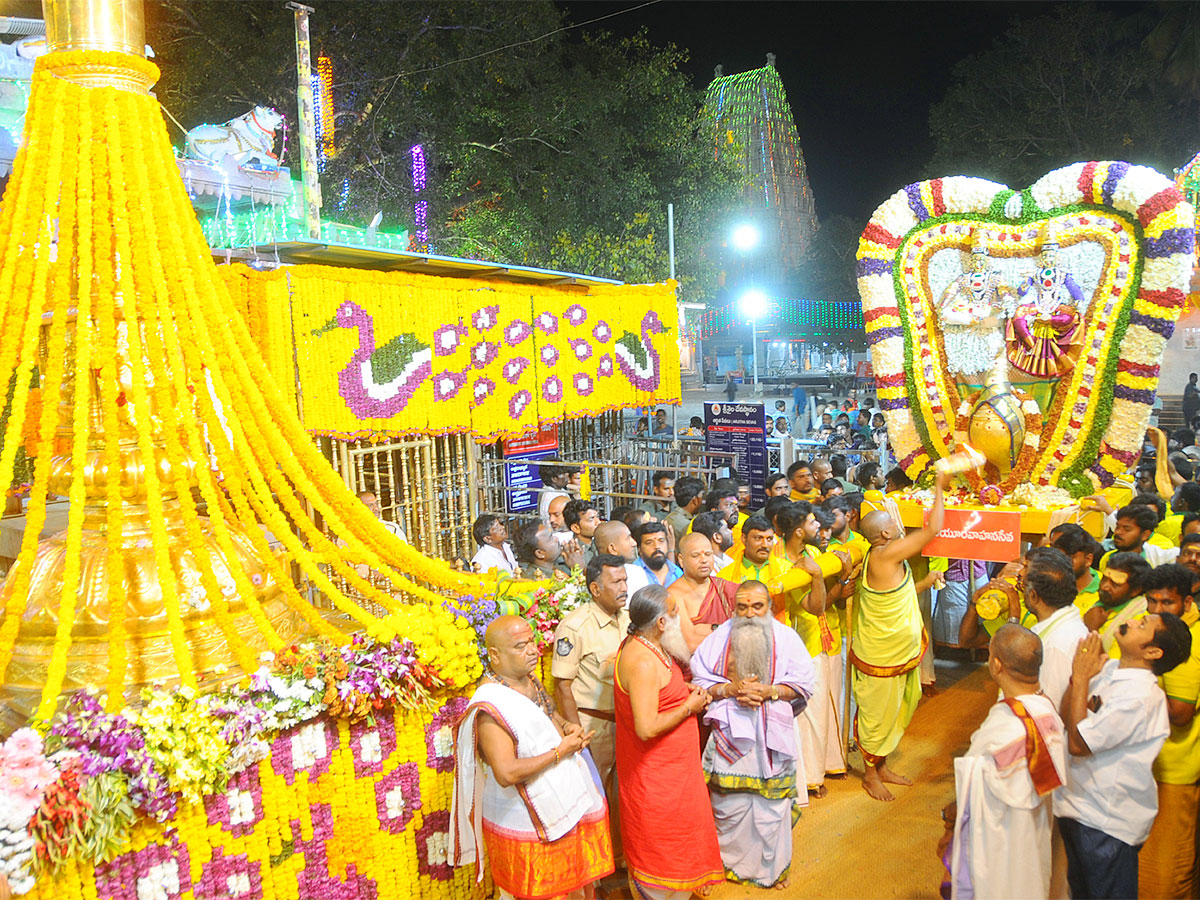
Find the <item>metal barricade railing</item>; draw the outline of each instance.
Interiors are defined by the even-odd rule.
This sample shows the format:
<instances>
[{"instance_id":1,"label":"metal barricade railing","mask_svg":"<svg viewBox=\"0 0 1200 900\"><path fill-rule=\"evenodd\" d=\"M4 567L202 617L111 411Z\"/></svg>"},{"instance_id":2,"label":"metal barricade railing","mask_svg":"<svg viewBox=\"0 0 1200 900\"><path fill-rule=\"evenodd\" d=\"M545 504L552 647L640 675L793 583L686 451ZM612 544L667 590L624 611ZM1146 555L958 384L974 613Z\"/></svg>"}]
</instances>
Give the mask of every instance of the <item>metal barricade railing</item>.
<instances>
[{"instance_id":1,"label":"metal barricade railing","mask_svg":"<svg viewBox=\"0 0 1200 900\"><path fill-rule=\"evenodd\" d=\"M637 505L651 499L650 489L640 489L640 485L647 485L656 471L671 471L677 478L687 475L699 478L707 484L720 477L727 468L735 464L735 454L701 451L701 454L677 454L673 459L665 457L656 458L653 465L602 460L587 460L592 499L606 516L616 505ZM510 513L506 500L509 490L505 470L513 466L534 467L579 464L579 460L549 459L537 460L494 458L482 461L480 512L506 516L511 520L530 520L537 515L536 509ZM539 487L520 490L539 497L554 488Z\"/></svg>"}]
</instances>

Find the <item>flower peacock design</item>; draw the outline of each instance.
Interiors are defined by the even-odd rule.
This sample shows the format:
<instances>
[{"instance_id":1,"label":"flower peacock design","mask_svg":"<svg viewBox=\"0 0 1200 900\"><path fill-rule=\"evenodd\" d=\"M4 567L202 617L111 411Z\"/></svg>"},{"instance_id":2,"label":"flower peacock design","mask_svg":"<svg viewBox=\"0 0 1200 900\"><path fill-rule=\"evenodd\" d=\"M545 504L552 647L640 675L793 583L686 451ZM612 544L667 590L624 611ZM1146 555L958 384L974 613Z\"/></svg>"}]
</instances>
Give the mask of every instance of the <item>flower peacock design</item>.
<instances>
[{"instance_id":1,"label":"flower peacock design","mask_svg":"<svg viewBox=\"0 0 1200 900\"><path fill-rule=\"evenodd\" d=\"M650 339L651 335L668 333L669 329L664 326L656 312L652 310L646 313L641 322L641 336L627 331L614 343L614 355L621 371L636 389L653 392L659 386L661 373L660 358Z\"/></svg>"},{"instance_id":2,"label":"flower peacock design","mask_svg":"<svg viewBox=\"0 0 1200 900\"><path fill-rule=\"evenodd\" d=\"M311 333L315 337L337 328L358 328L359 345L348 364L338 374L339 392L350 410L359 418L388 418L402 411L420 386L432 373L433 349L410 333L401 333L378 348L374 344L374 326L372 316L352 301L347 300L340 305L334 318Z\"/></svg>"}]
</instances>

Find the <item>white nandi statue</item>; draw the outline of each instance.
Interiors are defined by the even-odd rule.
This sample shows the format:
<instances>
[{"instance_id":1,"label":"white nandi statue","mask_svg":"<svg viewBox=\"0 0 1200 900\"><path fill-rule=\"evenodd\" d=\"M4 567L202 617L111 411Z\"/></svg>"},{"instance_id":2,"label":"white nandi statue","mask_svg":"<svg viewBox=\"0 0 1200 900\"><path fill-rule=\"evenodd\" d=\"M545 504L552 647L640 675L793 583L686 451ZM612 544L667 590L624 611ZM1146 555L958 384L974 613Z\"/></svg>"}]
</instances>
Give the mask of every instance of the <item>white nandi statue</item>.
<instances>
[{"instance_id":1,"label":"white nandi statue","mask_svg":"<svg viewBox=\"0 0 1200 900\"><path fill-rule=\"evenodd\" d=\"M276 168L280 162L273 151L276 131L283 123L283 116L271 107L256 106L253 110L221 125L201 125L187 131L185 156L219 165L225 157L232 157L238 166L254 163L267 168Z\"/></svg>"}]
</instances>

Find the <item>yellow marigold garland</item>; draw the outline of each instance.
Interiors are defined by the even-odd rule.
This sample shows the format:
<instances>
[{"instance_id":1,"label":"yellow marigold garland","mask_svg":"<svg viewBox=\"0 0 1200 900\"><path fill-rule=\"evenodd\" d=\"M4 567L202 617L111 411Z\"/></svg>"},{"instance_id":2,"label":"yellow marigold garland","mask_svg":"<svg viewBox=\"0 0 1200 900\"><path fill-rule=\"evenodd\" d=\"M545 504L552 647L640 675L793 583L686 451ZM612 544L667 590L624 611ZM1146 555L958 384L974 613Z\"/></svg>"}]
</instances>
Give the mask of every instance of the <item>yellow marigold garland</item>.
<instances>
[{"instance_id":1,"label":"yellow marigold garland","mask_svg":"<svg viewBox=\"0 0 1200 900\"><path fill-rule=\"evenodd\" d=\"M65 675L67 651L71 645L78 596L85 497L85 465L87 452L89 403L75 401L72 410L72 445L70 457L71 472L68 522L62 590L54 645L40 702L35 719L46 722L55 710ZM92 258L86 254L80 254L77 263L78 284L86 286L77 292L74 337L74 384L76 393L89 393L93 337L92 308ZM68 174L62 189L69 196L73 187L78 201L71 215L60 217L60 231L77 227L79 244L86 247L91 245L92 193L90 153L80 153L78 168ZM78 125L79 134L90 134L92 109L89 104L82 102L62 111L69 125ZM54 317L67 319L68 302L55 302ZM63 285L65 294L66 278L60 276L55 285ZM68 133L67 140L75 136Z\"/></svg>"},{"instance_id":2,"label":"yellow marigold garland","mask_svg":"<svg viewBox=\"0 0 1200 900\"><path fill-rule=\"evenodd\" d=\"M76 53L44 56L37 64L26 136L1 214L0 321L11 339L0 344L0 378L17 381L0 461L0 479L10 478L21 435L28 429L39 441L26 535L7 587L11 590L0 629L0 672L7 668L19 630L45 510L66 361L73 358L72 440L58 447L71 453L71 508L63 601L40 717L52 711L63 681L78 583L89 419L103 423L102 439L90 445L96 467L106 471L106 582L110 597L109 708L120 708L127 669L130 625L125 619L120 434L125 413L136 423L154 556L175 661L185 686L196 682L163 512L167 500L180 503L188 548L206 570L201 576L214 621L243 669L253 664L253 654L233 628L191 492L194 483L204 501L217 545L232 559L235 527L245 534L286 600L317 631L344 642L291 582L291 564L296 562L314 585L373 636L385 640L398 633L415 640L421 660L458 688L479 674L474 634L466 623L441 609L444 592L477 596L495 591L496 580L460 573L396 540L361 506L314 446L266 367L225 283L218 277L175 165L155 99L116 89L85 87L50 73L75 65L120 65L153 75L154 67L121 54ZM43 334L42 310L54 311L46 328L42 402L35 429L27 427L29 381ZM242 306L258 334L272 329L266 311L284 295L258 281ZM269 646L280 642L263 612L247 572L230 572L236 589ZM339 586L341 582L392 612L381 621ZM118 409L121 368L132 362L127 410ZM384 590L356 572L356 564L369 564L388 584ZM270 552L263 525L286 545L287 558ZM169 463L170 478L162 479L155 454ZM427 608L403 605L399 595L429 603ZM52 262L47 251L56 236L58 257ZM310 518L309 508L321 517L326 533ZM93 372L101 387L90 400Z\"/></svg>"}]
</instances>

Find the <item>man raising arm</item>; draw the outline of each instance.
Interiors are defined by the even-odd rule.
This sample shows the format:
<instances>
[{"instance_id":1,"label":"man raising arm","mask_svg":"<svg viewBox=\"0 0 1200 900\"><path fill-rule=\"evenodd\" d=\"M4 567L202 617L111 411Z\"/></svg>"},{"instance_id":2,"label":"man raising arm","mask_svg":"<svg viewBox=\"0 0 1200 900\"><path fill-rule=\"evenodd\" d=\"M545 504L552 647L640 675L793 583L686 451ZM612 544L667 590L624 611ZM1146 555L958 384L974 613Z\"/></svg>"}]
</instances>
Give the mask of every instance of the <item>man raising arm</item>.
<instances>
[{"instance_id":1,"label":"man raising arm","mask_svg":"<svg viewBox=\"0 0 1200 900\"><path fill-rule=\"evenodd\" d=\"M898 526L887 512L874 510L862 519L861 530L869 545L858 590L858 613L854 620L849 659L854 668L853 687L858 707L854 727L865 762L863 785L872 798L887 801L895 799L884 783L908 785L912 782L889 769L885 759L898 745L922 695L918 667L927 644L914 578L906 560L920 552L944 526L944 491L949 475L937 472L934 504L925 527L900 538Z\"/></svg>"}]
</instances>

